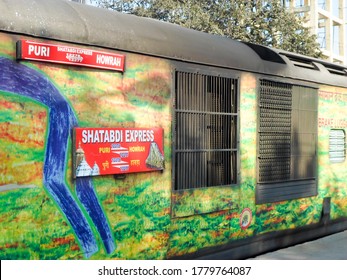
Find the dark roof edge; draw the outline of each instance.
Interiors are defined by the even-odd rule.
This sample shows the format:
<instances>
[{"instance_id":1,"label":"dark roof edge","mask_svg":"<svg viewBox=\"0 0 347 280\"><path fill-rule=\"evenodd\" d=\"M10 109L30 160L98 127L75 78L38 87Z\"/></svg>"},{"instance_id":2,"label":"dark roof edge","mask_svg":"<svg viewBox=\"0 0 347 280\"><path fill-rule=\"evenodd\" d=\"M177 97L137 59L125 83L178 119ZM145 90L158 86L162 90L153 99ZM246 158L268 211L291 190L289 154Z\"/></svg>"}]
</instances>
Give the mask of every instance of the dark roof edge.
<instances>
[{"instance_id":1,"label":"dark roof edge","mask_svg":"<svg viewBox=\"0 0 347 280\"><path fill-rule=\"evenodd\" d=\"M326 65L338 70L334 72L324 71L324 66L314 70L300 69L290 62L290 57L304 57L299 55L254 44L241 42L227 38L185 28L177 25L107 10L64 0L35 0L31 1L21 0L0 0L0 8L2 15L0 19L0 30L42 38L80 44L145 54L182 61L257 73L329 84L347 86L347 81L341 74L339 65L331 64L326 61L310 58L315 64Z\"/></svg>"}]
</instances>

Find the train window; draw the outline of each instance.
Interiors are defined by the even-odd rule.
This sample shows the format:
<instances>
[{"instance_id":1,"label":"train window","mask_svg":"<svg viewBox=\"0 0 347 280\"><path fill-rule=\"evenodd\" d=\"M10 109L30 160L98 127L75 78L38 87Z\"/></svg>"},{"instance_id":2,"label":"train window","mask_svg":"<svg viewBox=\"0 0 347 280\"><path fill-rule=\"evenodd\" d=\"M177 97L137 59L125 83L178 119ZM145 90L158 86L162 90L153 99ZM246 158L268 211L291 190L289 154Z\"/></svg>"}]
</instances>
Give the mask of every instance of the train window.
<instances>
[{"instance_id":1,"label":"train window","mask_svg":"<svg viewBox=\"0 0 347 280\"><path fill-rule=\"evenodd\" d=\"M332 129L330 130L329 139L329 158L331 163L340 163L345 161L346 155L346 138L345 131L341 129Z\"/></svg>"},{"instance_id":2,"label":"train window","mask_svg":"<svg viewBox=\"0 0 347 280\"><path fill-rule=\"evenodd\" d=\"M316 174L317 159L316 155L317 143L317 116L318 98L317 89L284 83L265 80L261 80L259 95L258 153L258 167L257 188L256 195L258 204L312 196L317 193Z\"/></svg>"},{"instance_id":3,"label":"train window","mask_svg":"<svg viewBox=\"0 0 347 280\"><path fill-rule=\"evenodd\" d=\"M238 121L238 98L237 79L205 75L196 73L180 72L176 72L175 83L175 110L174 133L174 145L173 149L174 157L174 190L180 190L236 184L237 180L237 147L238 131L237 127Z\"/></svg>"}]
</instances>

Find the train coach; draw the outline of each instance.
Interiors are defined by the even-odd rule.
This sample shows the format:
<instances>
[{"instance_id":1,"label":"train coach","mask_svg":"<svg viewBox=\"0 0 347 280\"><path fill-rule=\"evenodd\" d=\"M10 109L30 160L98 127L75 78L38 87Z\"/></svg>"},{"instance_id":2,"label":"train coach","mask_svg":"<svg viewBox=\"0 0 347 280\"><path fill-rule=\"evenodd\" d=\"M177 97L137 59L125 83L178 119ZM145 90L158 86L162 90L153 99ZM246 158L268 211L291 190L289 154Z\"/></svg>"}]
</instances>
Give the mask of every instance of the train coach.
<instances>
[{"instance_id":1,"label":"train coach","mask_svg":"<svg viewBox=\"0 0 347 280\"><path fill-rule=\"evenodd\" d=\"M0 0L0 224L0 259L241 259L347 229L347 163L346 159L347 103L347 67L296 54L195 31L171 24L110 11L66 1L42 0Z\"/></svg>"}]
</instances>

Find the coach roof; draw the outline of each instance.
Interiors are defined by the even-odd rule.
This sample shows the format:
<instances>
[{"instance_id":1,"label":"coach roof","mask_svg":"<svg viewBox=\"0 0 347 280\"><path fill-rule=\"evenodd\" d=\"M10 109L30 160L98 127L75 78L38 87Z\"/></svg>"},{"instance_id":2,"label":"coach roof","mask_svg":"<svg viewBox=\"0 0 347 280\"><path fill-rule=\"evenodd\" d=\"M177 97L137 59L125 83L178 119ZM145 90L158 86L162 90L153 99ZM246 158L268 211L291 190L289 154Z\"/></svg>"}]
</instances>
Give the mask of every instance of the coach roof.
<instances>
[{"instance_id":1,"label":"coach roof","mask_svg":"<svg viewBox=\"0 0 347 280\"><path fill-rule=\"evenodd\" d=\"M196 31L175 25L148 18L144 18L63 0L0 0L0 30L28 35L43 38L119 50L141 53L183 61L267 74L342 85L346 86L346 68L331 64L332 68L339 70L334 73L339 74L336 81L326 77L330 72L323 65L328 63L295 54L283 52L259 45L247 44L228 38ZM304 61L302 69L296 69L294 61ZM318 71L306 71L310 68ZM309 63L311 67L306 67Z\"/></svg>"}]
</instances>

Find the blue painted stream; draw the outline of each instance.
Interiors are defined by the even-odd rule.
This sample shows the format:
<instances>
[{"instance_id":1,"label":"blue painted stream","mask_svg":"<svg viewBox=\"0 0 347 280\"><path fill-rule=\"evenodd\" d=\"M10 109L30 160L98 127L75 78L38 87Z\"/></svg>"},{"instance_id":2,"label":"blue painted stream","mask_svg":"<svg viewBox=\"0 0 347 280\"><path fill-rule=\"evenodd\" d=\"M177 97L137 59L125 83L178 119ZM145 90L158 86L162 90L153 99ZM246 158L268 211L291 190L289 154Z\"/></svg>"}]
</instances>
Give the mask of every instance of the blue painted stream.
<instances>
[{"instance_id":1,"label":"blue painted stream","mask_svg":"<svg viewBox=\"0 0 347 280\"><path fill-rule=\"evenodd\" d=\"M49 113L49 125L46 142L46 150L45 152L43 182L46 189L55 201L70 223L78 239L84 253L87 258L98 251L98 246L91 227L82 210L79 204L75 199L65 181L66 165L69 139L73 128L78 126L77 118L66 99L50 81L47 77L31 68L6 58L0 57L0 90L14 94L28 97L39 102L48 107ZM110 227L96 195L93 185L92 179L88 177L76 178L76 193L79 200L90 217L98 231L105 247L107 253L113 252L115 248L115 244Z\"/></svg>"}]
</instances>

